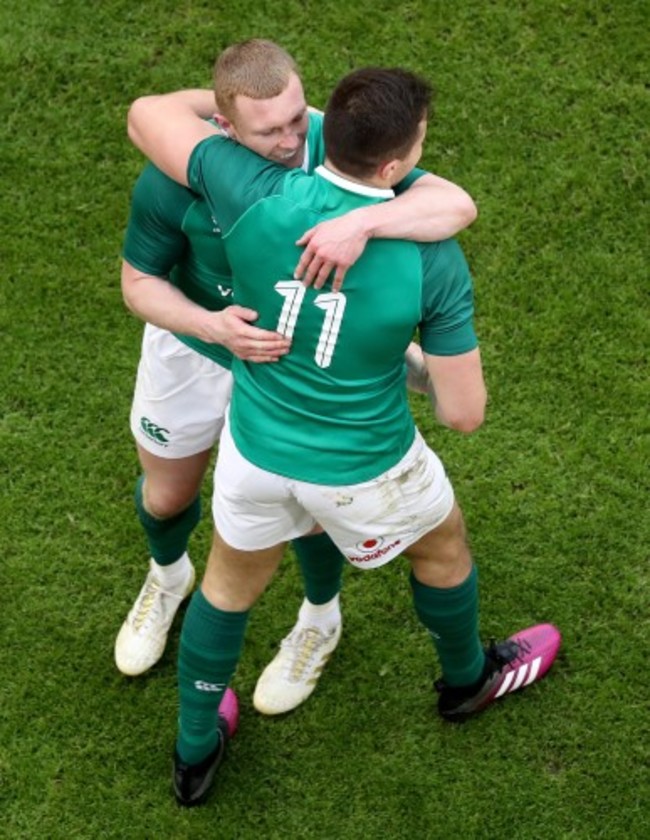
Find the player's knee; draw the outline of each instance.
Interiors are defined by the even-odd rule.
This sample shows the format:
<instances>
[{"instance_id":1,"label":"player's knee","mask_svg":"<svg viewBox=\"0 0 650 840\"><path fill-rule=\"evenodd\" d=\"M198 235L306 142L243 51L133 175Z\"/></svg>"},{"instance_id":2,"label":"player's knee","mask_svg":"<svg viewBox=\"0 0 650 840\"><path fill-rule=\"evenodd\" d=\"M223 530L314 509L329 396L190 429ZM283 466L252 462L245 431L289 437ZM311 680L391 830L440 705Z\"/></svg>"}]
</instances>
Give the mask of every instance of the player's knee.
<instances>
[{"instance_id":1,"label":"player's knee","mask_svg":"<svg viewBox=\"0 0 650 840\"><path fill-rule=\"evenodd\" d=\"M465 578L471 566L471 557L467 541L462 513L455 503L452 509L444 521L409 548L405 554L410 561L414 575L421 582L427 585L448 587L455 585Z\"/></svg>"},{"instance_id":2,"label":"player's knee","mask_svg":"<svg viewBox=\"0 0 650 840\"><path fill-rule=\"evenodd\" d=\"M154 483L147 481L145 487L145 506L148 513L158 519L169 519L181 513L192 503L197 494L194 488L190 489L167 483Z\"/></svg>"},{"instance_id":3,"label":"player's knee","mask_svg":"<svg viewBox=\"0 0 650 840\"><path fill-rule=\"evenodd\" d=\"M411 568L416 579L423 584L438 588L449 588L460 584L467 576L471 570L471 557L466 543L464 539L459 538L441 541L430 554L411 558Z\"/></svg>"}]
</instances>

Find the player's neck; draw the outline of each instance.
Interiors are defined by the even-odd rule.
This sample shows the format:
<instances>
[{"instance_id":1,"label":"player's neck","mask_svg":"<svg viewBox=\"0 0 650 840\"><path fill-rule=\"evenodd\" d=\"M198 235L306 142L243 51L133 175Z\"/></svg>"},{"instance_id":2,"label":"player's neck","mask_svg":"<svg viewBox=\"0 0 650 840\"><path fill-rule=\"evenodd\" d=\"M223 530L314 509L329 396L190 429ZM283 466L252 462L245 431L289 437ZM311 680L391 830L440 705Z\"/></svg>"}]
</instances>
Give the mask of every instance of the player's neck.
<instances>
[{"instance_id":1,"label":"player's neck","mask_svg":"<svg viewBox=\"0 0 650 840\"><path fill-rule=\"evenodd\" d=\"M392 185L388 179L383 178L378 174L361 179L357 177L352 176L333 165L331 161L326 156L324 165L327 169L340 177L353 183L360 184L366 186L382 189L391 189Z\"/></svg>"}]
</instances>

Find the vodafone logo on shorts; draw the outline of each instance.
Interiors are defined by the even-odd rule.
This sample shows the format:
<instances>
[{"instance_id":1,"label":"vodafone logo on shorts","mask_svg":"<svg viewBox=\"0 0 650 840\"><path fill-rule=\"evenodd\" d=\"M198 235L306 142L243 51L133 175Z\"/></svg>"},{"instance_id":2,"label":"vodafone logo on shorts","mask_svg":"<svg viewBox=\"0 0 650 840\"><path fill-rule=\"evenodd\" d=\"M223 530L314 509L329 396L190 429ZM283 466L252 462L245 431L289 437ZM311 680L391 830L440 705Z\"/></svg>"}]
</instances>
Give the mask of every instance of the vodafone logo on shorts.
<instances>
[{"instance_id":1,"label":"vodafone logo on shorts","mask_svg":"<svg viewBox=\"0 0 650 840\"><path fill-rule=\"evenodd\" d=\"M399 539L391 543L387 543L384 537L374 537L358 542L355 547L359 553L359 556L349 555L348 560L352 563L362 565L370 563L374 563L387 553L399 545L401 541Z\"/></svg>"},{"instance_id":2,"label":"vodafone logo on shorts","mask_svg":"<svg viewBox=\"0 0 650 840\"><path fill-rule=\"evenodd\" d=\"M383 537L379 537L377 538L371 538L357 543L355 547L359 551L365 554L366 553L372 552L380 548L385 541Z\"/></svg>"}]
</instances>

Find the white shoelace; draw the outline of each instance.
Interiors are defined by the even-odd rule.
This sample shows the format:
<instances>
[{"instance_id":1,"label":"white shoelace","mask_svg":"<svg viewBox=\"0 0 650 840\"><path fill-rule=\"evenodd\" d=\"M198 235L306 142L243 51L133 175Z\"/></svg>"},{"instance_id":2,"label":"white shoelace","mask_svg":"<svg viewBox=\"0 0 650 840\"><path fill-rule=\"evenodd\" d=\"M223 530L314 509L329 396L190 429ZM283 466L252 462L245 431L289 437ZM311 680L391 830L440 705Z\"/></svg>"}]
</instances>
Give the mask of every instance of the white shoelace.
<instances>
[{"instance_id":1,"label":"white shoelace","mask_svg":"<svg viewBox=\"0 0 650 840\"><path fill-rule=\"evenodd\" d=\"M331 634L327 634L315 627L309 627L294 632L288 637L282 641L281 647L293 654L288 659L285 666L285 677L292 682L299 682L303 680L305 673L311 668L320 649L328 639Z\"/></svg>"},{"instance_id":2,"label":"white shoelace","mask_svg":"<svg viewBox=\"0 0 650 840\"><path fill-rule=\"evenodd\" d=\"M167 618L163 604L164 596L176 601L183 601L183 595L162 589L158 581L152 575L147 581L138 601L134 606L132 622L135 632L146 632L158 617L164 622Z\"/></svg>"}]
</instances>

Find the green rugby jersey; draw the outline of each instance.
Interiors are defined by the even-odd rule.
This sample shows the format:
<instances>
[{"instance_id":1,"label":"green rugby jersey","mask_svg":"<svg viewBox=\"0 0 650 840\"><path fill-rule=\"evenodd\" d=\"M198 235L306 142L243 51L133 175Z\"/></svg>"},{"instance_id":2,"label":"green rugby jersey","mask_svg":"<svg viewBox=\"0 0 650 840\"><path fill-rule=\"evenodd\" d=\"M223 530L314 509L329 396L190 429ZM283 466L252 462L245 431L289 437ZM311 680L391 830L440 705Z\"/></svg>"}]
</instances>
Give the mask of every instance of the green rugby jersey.
<instances>
[{"instance_id":1,"label":"green rugby jersey","mask_svg":"<svg viewBox=\"0 0 650 840\"><path fill-rule=\"evenodd\" d=\"M169 178L150 163L144 170L135 184L123 249L123 258L137 269L153 276L166 277L192 301L211 311L220 311L232 303L232 274L222 242L220 228L204 199ZM322 135L322 114L310 112L306 151L305 170L311 172L325 159ZM232 355L228 349L218 344L205 342L194 337L176 334L182 342L226 368L231 368Z\"/></svg>"},{"instance_id":2,"label":"green rugby jersey","mask_svg":"<svg viewBox=\"0 0 650 840\"><path fill-rule=\"evenodd\" d=\"M234 277L234 302L259 311L258 326L292 336L291 352L276 363L254 364L234 359L235 384L230 413L233 438L242 455L263 469L317 484L340 485L366 481L395 466L413 442L414 428L406 397L404 351L419 325L422 345L429 354L450 355L466 352L477 346L472 320L473 310L471 278L462 251L454 240L425 245L399 240L370 240L360 260L348 271L342 291L306 289L291 276L301 253L294 243L308 227L351 210L391 198L394 192L355 184L319 166L313 177L295 169L289 172L224 139L214 137L196 147L187 174L192 188L205 196L223 231L223 240Z\"/></svg>"}]
</instances>

